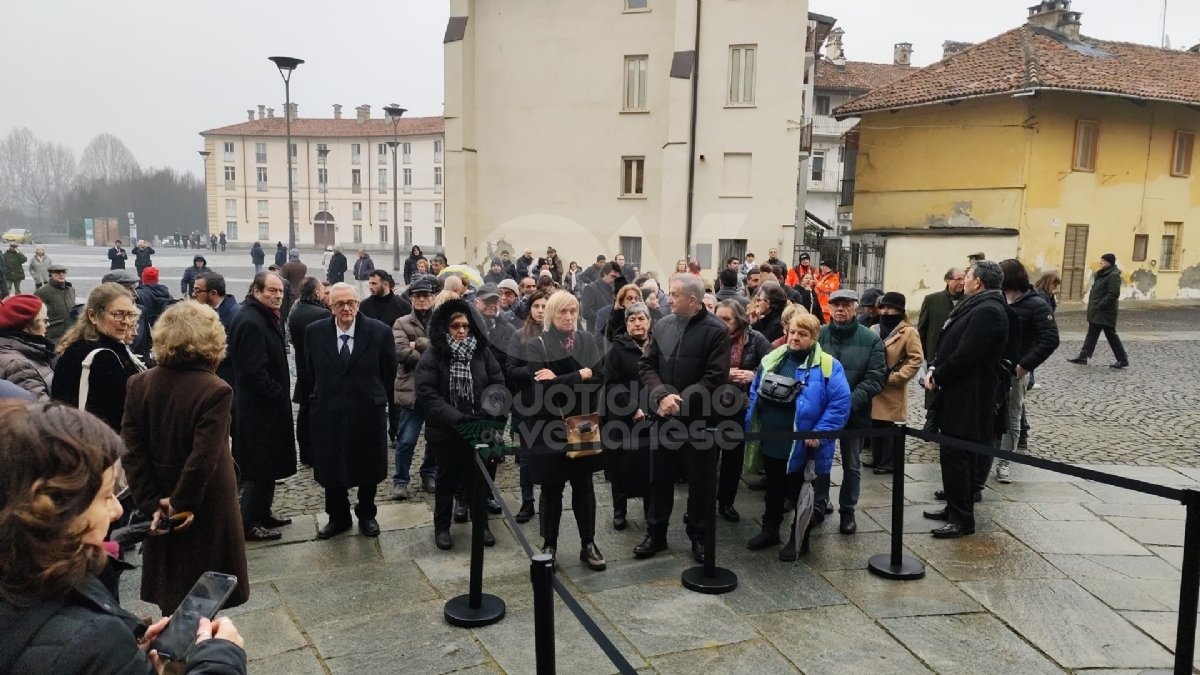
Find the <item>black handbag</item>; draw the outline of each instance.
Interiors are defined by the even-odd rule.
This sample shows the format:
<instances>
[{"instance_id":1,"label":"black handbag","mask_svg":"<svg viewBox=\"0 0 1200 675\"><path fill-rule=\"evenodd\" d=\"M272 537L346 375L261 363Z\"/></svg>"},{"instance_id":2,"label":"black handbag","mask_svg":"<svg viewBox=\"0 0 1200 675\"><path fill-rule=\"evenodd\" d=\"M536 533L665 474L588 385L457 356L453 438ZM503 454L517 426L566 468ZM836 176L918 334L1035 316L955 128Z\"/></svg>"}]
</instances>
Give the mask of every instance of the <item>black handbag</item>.
<instances>
[{"instance_id":1,"label":"black handbag","mask_svg":"<svg viewBox=\"0 0 1200 675\"><path fill-rule=\"evenodd\" d=\"M764 373L759 388L759 396L768 401L780 404L793 404L804 386L803 381L774 373Z\"/></svg>"}]
</instances>

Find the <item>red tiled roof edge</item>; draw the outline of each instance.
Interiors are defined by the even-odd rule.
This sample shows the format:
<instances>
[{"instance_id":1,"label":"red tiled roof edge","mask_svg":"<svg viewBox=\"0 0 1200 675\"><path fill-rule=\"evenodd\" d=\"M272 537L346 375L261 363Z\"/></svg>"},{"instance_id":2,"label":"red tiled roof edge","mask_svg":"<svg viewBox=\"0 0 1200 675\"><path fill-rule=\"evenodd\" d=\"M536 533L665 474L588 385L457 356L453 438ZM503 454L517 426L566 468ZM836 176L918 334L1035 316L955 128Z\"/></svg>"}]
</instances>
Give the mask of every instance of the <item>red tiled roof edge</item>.
<instances>
[{"instance_id":1,"label":"red tiled roof edge","mask_svg":"<svg viewBox=\"0 0 1200 675\"><path fill-rule=\"evenodd\" d=\"M317 118L298 118L292 122L292 137L384 137L393 135L393 126L390 120L375 118L360 124L355 117L339 119ZM273 137L286 135L286 120L283 116L243 122L200 132L202 136L228 135L233 136L258 136ZM401 119L396 130L398 136L432 135L445 133L444 117L416 117Z\"/></svg>"}]
</instances>

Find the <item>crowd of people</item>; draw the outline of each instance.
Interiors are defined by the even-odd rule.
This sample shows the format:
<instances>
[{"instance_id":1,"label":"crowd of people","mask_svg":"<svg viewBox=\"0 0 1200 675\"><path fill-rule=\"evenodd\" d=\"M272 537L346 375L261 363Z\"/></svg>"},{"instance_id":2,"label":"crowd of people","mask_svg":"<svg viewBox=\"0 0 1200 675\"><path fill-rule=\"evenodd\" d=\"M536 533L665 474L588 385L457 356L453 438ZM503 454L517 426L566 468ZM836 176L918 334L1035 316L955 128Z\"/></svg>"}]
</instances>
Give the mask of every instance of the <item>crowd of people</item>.
<instances>
[{"instance_id":1,"label":"crowd of people","mask_svg":"<svg viewBox=\"0 0 1200 675\"><path fill-rule=\"evenodd\" d=\"M227 606L243 604L250 594L244 542L278 540L291 520L273 507L276 484L307 466L325 494L324 540L351 529L377 537L376 487L388 478L388 451L393 452L392 500L408 500L416 489L433 495L435 547L453 549L452 524L501 512L494 496L475 514L468 496L480 432L515 445L520 489L519 523L538 517L543 551L557 557L567 485L584 565L601 572L607 563L596 542L597 527L627 528L630 500L640 499L646 535L632 553L642 559L666 550L677 484L688 485L684 523L694 558L702 560L709 502L726 521L740 521L734 502L740 488L763 492L762 530L745 544L752 550L776 549L781 562L808 554L811 530L837 509L839 532L854 535L864 457L877 474L893 471L893 458L883 442L867 450L861 433L835 440L772 438L727 442L706 453L696 433L725 424L746 431L832 432L886 427L907 421L910 381L924 387L927 427L953 439L1019 450L1028 446L1024 396L1038 367L1058 348L1055 276L1032 283L1022 262L973 256L967 269L949 269L944 289L924 297L915 326L903 293L844 288L831 260L813 267L805 254L788 270L771 250L767 262L732 258L712 281L684 260L663 277L601 254L587 269L560 260L552 247L544 257L498 255L479 277L413 247L400 285L361 250L352 266L337 246L325 252L323 279L279 243L274 264L264 270L261 246L251 251L256 273L244 300L230 296L224 279L199 256L180 282L187 303L173 298L149 263L137 275L115 268L77 309L64 269L51 263L36 294L17 294L0 302L0 374L27 403L0 405L9 434L0 440L0 627L27 616L28 607L50 607L43 626L24 636L23 655L64 629L63 605L81 606L125 627L133 646L119 658L146 660L149 629L97 598L115 597L122 549L105 540L110 521L186 519L185 524L144 543L141 597L169 615L206 570L236 575L240 581ZM924 515L943 522L931 535L950 539L974 533L973 506L992 470L990 458L945 444L941 449L944 506ZM1089 358L1099 332L1107 332L1121 367L1128 364L1115 332L1116 299L1102 278L1089 307L1089 340L1076 363ZM209 654L245 668L236 629L225 620L202 628L215 644ZM598 524L595 476L608 478L612 523ZM829 476L838 461L844 478L834 505ZM414 456L423 434L426 443L412 488ZM998 464L996 480L1010 481L1008 464ZM504 453L487 453L492 475ZM668 428L686 432L665 443Z\"/></svg>"}]
</instances>

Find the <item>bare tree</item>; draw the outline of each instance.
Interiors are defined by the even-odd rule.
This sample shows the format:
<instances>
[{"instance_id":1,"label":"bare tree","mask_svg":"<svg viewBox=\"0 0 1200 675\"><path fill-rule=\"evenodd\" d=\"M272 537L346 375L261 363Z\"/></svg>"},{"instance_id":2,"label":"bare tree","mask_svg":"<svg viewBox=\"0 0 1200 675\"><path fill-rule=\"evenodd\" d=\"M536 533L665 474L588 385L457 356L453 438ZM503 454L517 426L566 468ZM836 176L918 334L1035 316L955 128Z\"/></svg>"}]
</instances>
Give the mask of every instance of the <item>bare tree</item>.
<instances>
[{"instance_id":1,"label":"bare tree","mask_svg":"<svg viewBox=\"0 0 1200 675\"><path fill-rule=\"evenodd\" d=\"M57 208L61 203L75 176L75 159L72 151L66 147L55 143L46 142L38 144L31 179L25 187L24 200L30 212L35 215L37 224L41 227L43 216Z\"/></svg>"},{"instance_id":2,"label":"bare tree","mask_svg":"<svg viewBox=\"0 0 1200 675\"><path fill-rule=\"evenodd\" d=\"M25 127L11 130L0 144L0 206L15 209L22 209L25 205L28 186L34 181L34 176L40 142L31 130Z\"/></svg>"},{"instance_id":3,"label":"bare tree","mask_svg":"<svg viewBox=\"0 0 1200 675\"><path fill-rule=\"evenodd\" d=\"M110 133L101 133L89 142L82 153L79 165L79 176L83 181L116 182L135 178L140 172L140 166L133 154L120 139Z\"/></svg>"}]
</instances>

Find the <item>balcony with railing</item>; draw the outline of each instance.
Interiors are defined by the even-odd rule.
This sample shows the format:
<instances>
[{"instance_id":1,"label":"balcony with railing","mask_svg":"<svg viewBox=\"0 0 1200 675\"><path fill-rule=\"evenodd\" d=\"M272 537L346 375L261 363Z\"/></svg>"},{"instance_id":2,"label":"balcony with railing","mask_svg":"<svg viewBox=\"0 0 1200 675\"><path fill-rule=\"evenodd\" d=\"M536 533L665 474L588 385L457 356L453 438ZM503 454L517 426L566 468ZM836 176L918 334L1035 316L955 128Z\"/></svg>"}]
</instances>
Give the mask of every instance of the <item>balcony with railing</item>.
<instances>
[{"instance_id":1,"label":"balcony with railing","mask_svg":"<svg viewBox=\"0 0 1200 675\"><path fill-rule=\"evenodd\" d=\"M799 129L801 133L800 144L800 152L802 156L807 156L811 154L813 146L813 122L809 118Z\"/></svg>"},{"instance_id":2,"label":"balcony with railing","mask_svg":"<svg viewBox=\"0 0 1200 675\"><path fill-rule=\"evenodd\" d=\"M814 135L828 137L840 137L853 129L859 122L859 118L850 118L840 121L829 115L821 115L819 114L812 117Z\"/></svg>"}]
</instances>

